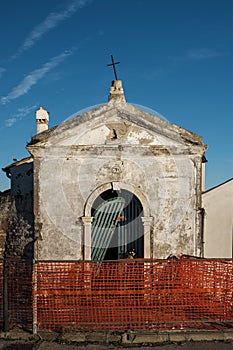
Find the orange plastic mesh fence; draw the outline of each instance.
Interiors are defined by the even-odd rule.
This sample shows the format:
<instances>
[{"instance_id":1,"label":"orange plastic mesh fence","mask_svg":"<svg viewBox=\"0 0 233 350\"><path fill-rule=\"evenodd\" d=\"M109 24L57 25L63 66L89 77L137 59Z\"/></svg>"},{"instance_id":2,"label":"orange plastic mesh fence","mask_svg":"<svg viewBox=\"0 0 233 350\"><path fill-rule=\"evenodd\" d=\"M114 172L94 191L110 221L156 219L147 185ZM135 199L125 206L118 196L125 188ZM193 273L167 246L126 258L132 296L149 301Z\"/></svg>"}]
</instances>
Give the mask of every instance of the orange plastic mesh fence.
<instances>
[{"instance_id":1,"label":"orange plastic mesh fence","mask_svg":"<svg viewBox=\"0 0 233 350\"><path fill-rule=\"evenodd\" d=\"M60 330L67 327L83 330L130 330L188 329L192 328L215 329L229 328L233 327L233 264L232 260L180 259L182 260L123 260L111 262L37 262L34 266L34 287L33 292L34 322L39 330Z\"/></svg>"},{"instance_id":2,"label":"orange plastic mesh fence","mask_svg":"<svg viewBox=\"0 0 233 350\"><path fill-rule=\"evenodd\" d=\"M32 262L25 261L16 259L18 260L9 260L1 261L0 265L1 279L1 302L2 306L4 302L3 284L3 280L4 270L7 277L7 295L4 297L7 298L8 304L8 310L9 324L10 328L17 326L21 327L22 326L26 327L30 329L32 328ZM1 308L1 320L3 323L3 308Z\"/></svg>"}]
</instances>

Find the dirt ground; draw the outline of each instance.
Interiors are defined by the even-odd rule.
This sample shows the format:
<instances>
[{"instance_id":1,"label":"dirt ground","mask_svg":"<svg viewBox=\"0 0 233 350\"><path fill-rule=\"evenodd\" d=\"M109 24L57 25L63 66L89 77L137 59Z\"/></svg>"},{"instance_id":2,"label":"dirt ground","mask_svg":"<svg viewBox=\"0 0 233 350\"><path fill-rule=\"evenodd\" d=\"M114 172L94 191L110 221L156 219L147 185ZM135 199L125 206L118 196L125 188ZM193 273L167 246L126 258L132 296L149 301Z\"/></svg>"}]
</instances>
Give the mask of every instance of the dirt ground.
<instances>
[{"instance_id":1,"label":"dirt ground","mask_svg":"<svg viewBox=\"0 0 233 350\"><path fill-rule=\"evenodd\" d=\"M155 345L147 346L140 345L138 346L119 346L111 345L89 344L85 345L71 344L61 344L54 342L40 341L34 342L36 341L16 341L0 340L0 349L9 350L122 350L126 349L131 350L190 350L233 350L233 343L217 342L193 342L174 344Z\"/></svg>"}]
</instances>

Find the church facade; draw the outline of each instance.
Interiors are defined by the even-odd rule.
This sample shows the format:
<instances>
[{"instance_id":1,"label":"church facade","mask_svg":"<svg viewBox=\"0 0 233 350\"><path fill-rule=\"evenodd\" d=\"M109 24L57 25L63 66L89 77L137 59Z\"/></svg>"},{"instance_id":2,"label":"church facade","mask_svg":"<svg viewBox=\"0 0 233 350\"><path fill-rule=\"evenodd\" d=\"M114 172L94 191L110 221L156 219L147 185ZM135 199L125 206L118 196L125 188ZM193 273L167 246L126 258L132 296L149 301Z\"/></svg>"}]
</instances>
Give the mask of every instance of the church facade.
<instances>
[{"instance_id":1,"label":"church facade","mask_svg":"<svg viewBox=\"0 0 233 350\"><path fill-rule=\"evenodd\" d=\"M54 129L40 132L33 138L27 148L33 157L34 169L34 189L35 259L68 259L100 260L121 258L132 252L139 258L164 258L171 254L181 253L195 255L202 255L201 200L202 160L206 148L200 137L164 120L136 108L125 102L121 81L116 80L110 90L109 102L63 123ZM37 122L46 126L46 117L41 116Z\"/></svg>"},{"instance_id":2,"label":"church facade","mask_svg":"<svg viewBox=\"0 0 233 350\"><path fill-rule=\"evenodd\" d=\"M139 258L165 258L171 254L178 255L179 253L199 256L203 255L202 199L203 161L206 147L201 137L169 122L126 103L121 81L116 79L112 84L108 103L86 112L48 130L48 112L41 107L37 112L38 132L27 146L33 161L29 163L33 169L33 202L35 241L34 246L34 259L39 260L114 260L132 256Z\"/></svg>"}]
</instances>

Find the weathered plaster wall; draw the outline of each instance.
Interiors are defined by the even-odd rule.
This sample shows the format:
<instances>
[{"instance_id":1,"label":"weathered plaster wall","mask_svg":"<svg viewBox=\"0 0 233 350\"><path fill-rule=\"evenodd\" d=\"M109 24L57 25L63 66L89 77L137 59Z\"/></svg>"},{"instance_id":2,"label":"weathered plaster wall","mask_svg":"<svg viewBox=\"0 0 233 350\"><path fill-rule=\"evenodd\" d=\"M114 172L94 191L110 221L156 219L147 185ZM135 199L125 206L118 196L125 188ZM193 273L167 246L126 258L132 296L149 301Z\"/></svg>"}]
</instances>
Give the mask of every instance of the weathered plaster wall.
<instances>
[{"instance_id":1,"label":"weathered plaster wall","mask_svg":"<svg viewBox=\"0 0 233 350\"><path fill-rule=\"evenodd\" d=\"M139 117L134 114L139 111L132 107L127 107L127 113L118 113L103 106L97 117L97 112L90 112L85 118L81 116L78 122L75 120L55 131L46 142L29 146L29 150L34 156L34 188L35 196L34 201L36 228L38 239L36 245L36 259L83 259L83 229L81 217L85 216L85 207L89 198L96 189L105 185L123 186L132 191L137 189L138 198L145 197L149 213L148 217L152 219L150 243L150 257L164 258L171 254L179 253L200 255L200 221L198 210L201 205L201 160L204 148L198 145L198 141L188 144L179 136L179 128L161 120L156 124L154 119L148 120L143 111Z\"/></svg>"},{"instance_id":2,"label":"weathered plaster wall","mask_svg":"<svg viewBox=\"0 0 233 350\"><path fill-rule=\"evenodd\" d=\"M20 195L27 195L32 193L33 189L33 162L27 162L29 163L24 163L17 166L15 166L10 169L11 177L11 194L15 196Z\"/></svg>"},{"instance_id":3,"label":"weathered plaster wall","mask_svg":"<svg viewBox=\"0 0 233 350\"><path fill-rule=\"evenodd\" d=\"M33 199L31 194L23 196L12 196L10 190L0 194L0 259L4 254L6 236L8 225L8 221L14 214L21 215L25 220L31 227L33 232L33 207L32 209Z\"/></svg>"},{"instance_id":4,"label":"weathered plaster wall","mask_svg":"<svg viewBox=\"0 0 233 350\"><path fill-rule=\"evenodd\" d=\"M11 213L15 212L15 206L14 197L10 195L9 191L5 192L0 194L0 258L4 257L5 244L7 228L7 224L8 218Z\"/></svg>"}]
</instances>

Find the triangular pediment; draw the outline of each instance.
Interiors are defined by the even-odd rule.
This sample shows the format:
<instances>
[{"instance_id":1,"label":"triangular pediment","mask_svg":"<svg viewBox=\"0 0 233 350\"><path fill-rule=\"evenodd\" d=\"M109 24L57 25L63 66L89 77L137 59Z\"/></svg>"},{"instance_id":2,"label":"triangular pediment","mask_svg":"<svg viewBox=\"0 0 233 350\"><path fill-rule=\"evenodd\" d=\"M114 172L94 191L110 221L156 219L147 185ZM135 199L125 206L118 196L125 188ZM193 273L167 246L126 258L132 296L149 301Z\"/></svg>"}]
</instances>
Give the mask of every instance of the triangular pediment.
<instances>
[{"instance_id":1,"label":"triangular pediment","mask_svg":"<svg viewBox=\"0 0 233 350\"><path fill-rule=\"evenodd\" d=\"M30 145L34 144L38 147L44 145L49 146L56 145L63 146L100 145L112 144L137 145L154 145L169 146L186 145L190 144L200 146L204 146L201 137L169 122L127 103L109 103L94 108L69 120L52 129L37 135L33 137Z\"/></svg>"}]
</instances>

